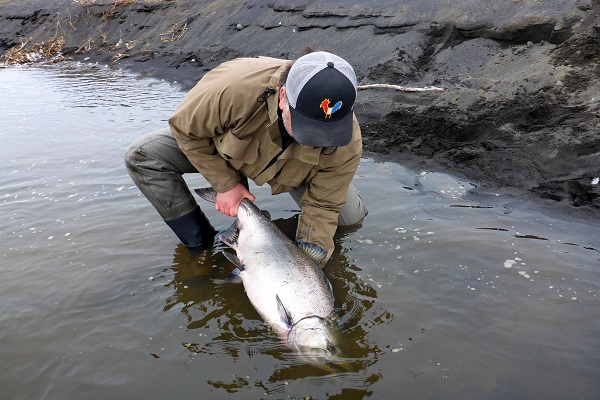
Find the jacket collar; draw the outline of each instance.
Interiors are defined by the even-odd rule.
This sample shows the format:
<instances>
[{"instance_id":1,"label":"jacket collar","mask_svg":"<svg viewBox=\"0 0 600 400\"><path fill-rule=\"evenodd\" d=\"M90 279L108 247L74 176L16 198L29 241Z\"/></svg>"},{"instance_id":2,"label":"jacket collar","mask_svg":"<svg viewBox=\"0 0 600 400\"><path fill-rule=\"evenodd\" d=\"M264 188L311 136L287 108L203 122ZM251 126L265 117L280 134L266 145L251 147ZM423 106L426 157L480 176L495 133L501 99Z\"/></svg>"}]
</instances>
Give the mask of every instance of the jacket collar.
<instances>
[{"instance_id":1,"label":"jacket collar","mask_svg":"<svg viewBox=\"0 0 600 400\"><path fill-rule=\"evenodd\" d=\"M273 74L269 82L269 87L274 88L276 92L274 95L267 97L267 104L269 112L269 118L271 123L274 123L278 118L277 109L278 111L279 95L279 82L282 75L284 71L290 64L284 64Z\"/></svg>"},{"instance_id":2,"label":"jacket collar","mask_svg":"<svg viewBox=\"0 0 600 400\"><path fill-rule=\"evenodd\" d=\"M308 164L314 165L318 165L322 148L307 148L294 141L278 158L283 159L296 158ZM278 112L277 114L279 99L279 83L282 73L289 64L285 64L278 69L273 75L270 80L269 85L276 90L276 94L267 98L267 102L269 111L269 117L270 121L277 130L279 129L278 124L274 124L278 119Z\"/></svg>"}]
</instances>

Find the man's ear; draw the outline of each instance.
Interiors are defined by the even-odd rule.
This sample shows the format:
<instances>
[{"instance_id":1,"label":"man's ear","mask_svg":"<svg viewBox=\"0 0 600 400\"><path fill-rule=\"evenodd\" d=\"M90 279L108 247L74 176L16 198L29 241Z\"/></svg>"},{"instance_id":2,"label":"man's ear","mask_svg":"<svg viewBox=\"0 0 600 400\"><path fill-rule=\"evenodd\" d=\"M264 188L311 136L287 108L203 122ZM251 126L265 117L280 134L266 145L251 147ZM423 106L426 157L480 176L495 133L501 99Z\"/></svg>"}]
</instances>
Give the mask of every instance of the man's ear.
<instances>
[{"instance_id":1,"label":"man's ear","mask_svg":"<svg viewBox=\"0 0 600 400\"><path fill-rule=\"evenodd\" d=\"M286 102L286 100L285 96L286 90L285 86L282 86L279 90L279 108L283 110L285 106Z\"/></svg>"}]
</instances>

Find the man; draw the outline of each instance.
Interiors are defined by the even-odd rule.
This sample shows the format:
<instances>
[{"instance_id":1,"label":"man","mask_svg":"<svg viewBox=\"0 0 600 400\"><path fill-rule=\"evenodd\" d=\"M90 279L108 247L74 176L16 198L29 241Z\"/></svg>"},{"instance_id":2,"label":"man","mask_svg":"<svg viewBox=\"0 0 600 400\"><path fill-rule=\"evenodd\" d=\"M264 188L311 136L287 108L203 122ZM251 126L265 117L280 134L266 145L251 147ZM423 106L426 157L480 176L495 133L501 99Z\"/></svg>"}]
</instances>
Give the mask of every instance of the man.
<instances>
[{"instance_id":1,"label":"man","mask_svg":"<svg viewBox=\"0 0 600 400\"><path fill-rule=\"evenodd\" d=\"M182 177L184 173L200 172L217 193L215 208L223 214L236 217L239 203L244 197L254 202L255 198L248 190L247 177L259 185L270 184L273 194L289 192L301 208L296 235L296 241L315 244L327 251L327 261L334 250L333 236L338 225L352 225L362 221L368 212L351 182L359 163L362 150L360 129L352 111L356 95L356 78L353 68L342 58L327 52L311 52L294 61L264 57L236 59L222 64L206 74L185 97L169 121L170 129L163 129L144 136L132 143L125 155L126 164L132 179L178 237L191 250L199 250L213 246L215 231L199 207Z\"/></svg>"}]
</instances>

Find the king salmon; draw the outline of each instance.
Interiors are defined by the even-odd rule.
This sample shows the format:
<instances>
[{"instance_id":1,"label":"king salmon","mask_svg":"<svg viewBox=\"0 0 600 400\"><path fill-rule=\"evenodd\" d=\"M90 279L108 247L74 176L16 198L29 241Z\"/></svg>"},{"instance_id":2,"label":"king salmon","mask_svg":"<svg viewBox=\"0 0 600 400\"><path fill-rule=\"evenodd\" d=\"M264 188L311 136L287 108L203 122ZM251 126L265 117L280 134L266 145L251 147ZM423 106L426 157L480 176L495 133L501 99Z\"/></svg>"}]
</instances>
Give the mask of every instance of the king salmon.
<instances>
[{"instance_id":1,"label":"king salmon","mask_svg":"<svg viewBox=\"0 0 600 400\"><path fill-rule=\"evenodd\" d=\"M279 335L282 341L310 362L329 364L339 356L337 318L334 306L334 299L331 286L318 264L326 257L326 251L315 245L300 243L302 248L288 237L249 200L243 199L239 205L237 219L229 229L219 234L219 239L236 251L236 255L229 252L223 253L236 267L232 275L241 279L248 297L255 308L267 324ZM195 189L198 195L206 200L214 202L216 194L213 189Z\"/></svg>"}]
</instances>

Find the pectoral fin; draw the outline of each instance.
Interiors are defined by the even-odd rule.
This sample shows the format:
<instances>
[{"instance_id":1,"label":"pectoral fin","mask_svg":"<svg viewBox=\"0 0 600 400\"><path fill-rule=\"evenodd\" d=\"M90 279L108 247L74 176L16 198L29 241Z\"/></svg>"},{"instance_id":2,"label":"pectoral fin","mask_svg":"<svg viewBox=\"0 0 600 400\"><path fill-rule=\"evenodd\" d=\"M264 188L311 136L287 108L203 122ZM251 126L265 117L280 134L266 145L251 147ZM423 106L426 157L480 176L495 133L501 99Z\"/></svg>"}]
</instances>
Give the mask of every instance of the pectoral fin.
<instances>
[{"instance_id":1,"label":"pectoral fin","mask_svg":"<svg viewBox=\"0 0 600 400\"><path fill-rule=\"evenodd\" d=\"M245 270L243 264L235 254L225 251L223 251L222 254L235 266L241 271Z\"/></svg>"},{"instance_id":2,"label":"pectoral fin","mask_svg":"<svg viewBox=\"0 0 600 400\"><path fill-rule=\"evenodd\" d=\"M223 250L222 254L236 267L231 273L226 280L227 282L236 283L242 283L241 272L245 269L241 261L235 254Z\"/></svg>"},{"instance_id":3,"label":"pectoral fin","mask_svg":"<svg viewBox=\"0 0 600 400\"><path fill-rule=\"evenodd\" d=\"M291 327L292 327L293 323L291 317L285 308L278 295L276 295L276 299L279 313L281 320L286 326Z\"/></svg>"}]
</instances>

